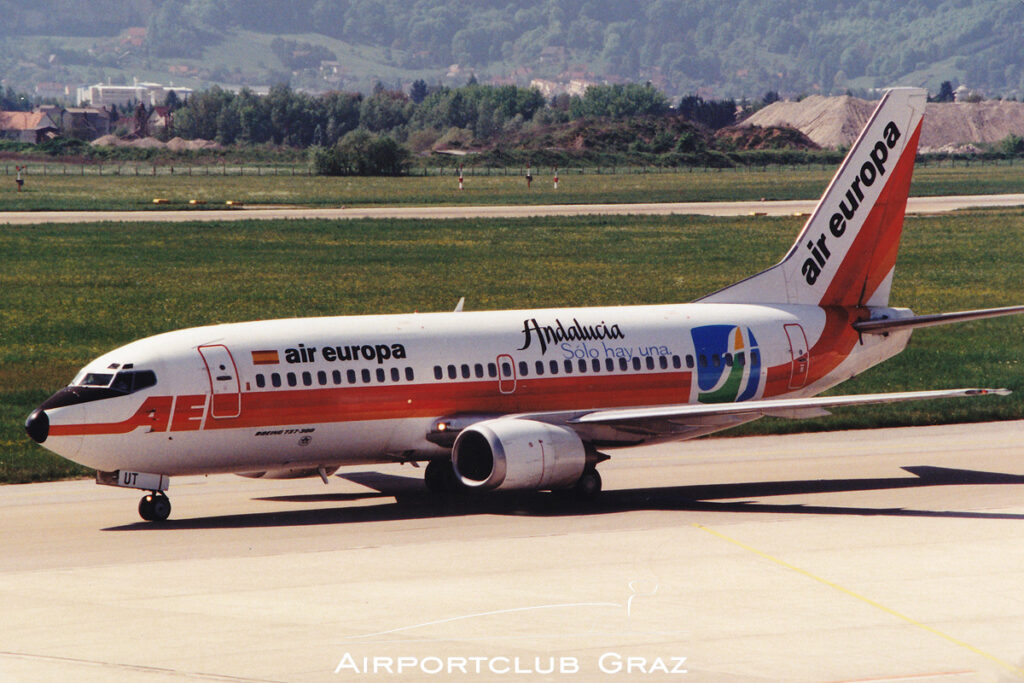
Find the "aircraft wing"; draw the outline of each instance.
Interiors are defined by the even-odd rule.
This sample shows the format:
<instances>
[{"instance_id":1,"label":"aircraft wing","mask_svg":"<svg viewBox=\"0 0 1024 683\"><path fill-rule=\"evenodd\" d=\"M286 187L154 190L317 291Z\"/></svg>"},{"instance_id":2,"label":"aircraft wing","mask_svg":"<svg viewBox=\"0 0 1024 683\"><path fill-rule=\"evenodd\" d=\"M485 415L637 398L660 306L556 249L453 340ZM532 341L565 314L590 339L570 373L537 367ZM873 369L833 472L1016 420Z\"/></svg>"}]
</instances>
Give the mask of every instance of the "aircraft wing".
<instances>
[{"instance_id":1,"label":"aircraft wing","mask_svg":"<svg viewBox=\"0 0 1024 683\"><path fill-rule=\"evenodd\" d=\"M708 427L720 428L764 416L804 418L828 415L828 409L849 406L989 395L1009 395L1010 389L965 388L958 389L797 398L768 399L733 403L699 404L682 404L646 407L595 410L587 412L578 412L571 416L537 415L530 417L564 424L579 432L585 440L599 435L602 427L637 435L638 439L645 440L661 436L678 438L692 431L694 436L707 432Z\"/></svg>"}]
</instances>

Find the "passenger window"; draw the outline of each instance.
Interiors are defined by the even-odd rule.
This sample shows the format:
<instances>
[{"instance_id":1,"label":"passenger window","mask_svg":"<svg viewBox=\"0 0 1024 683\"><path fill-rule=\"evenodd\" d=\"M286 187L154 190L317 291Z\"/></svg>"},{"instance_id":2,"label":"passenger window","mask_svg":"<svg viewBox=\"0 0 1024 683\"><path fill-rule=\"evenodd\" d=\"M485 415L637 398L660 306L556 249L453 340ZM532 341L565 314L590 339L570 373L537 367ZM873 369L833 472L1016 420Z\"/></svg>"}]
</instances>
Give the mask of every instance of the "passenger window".
<instances>
[{"instance_id":1,"label":"passenger window","mask_svg":"<svg viewBox=\"0 0 1024 683\"><path fill-rule=\"evenodd\" d=\"M482 364L476 363L474 366L474 373L476 378L484 378L484 369Z\"/></svg>"},{"instance_id":2,"label":"passenger window","mask_svg":"<svg viewBox=\"0 0 1024 683\"><path fill-rule=\"evenodd\" d=\"M551 360L549 363L550 374L557 375L559 372L559 363L555 360Z\"/></svg>"},{"instance_id":3,"label":"passenger window","mask_svg":"<svg viewBox=\"0 0 1024 683\"><path fill-rule=\"evenodd\" d=\"M608 372L612 372L615 370L615 366L614 359L610 358L605 358L605 367Z\"/></svg>"},{"instance_id":4,"label":"passenger window","mask_svg":"<svg viewBox=\"0 0 1024 683\"><path fill-rule=\"evenodd\" d=\"M704 354L700 354L699 359L699 363L701 368L706 368L708 367L708 363L707 358Z\"/></svg>"},{"instance_id":5,"label":"passenger window","mask_svg":"<svg viewBox=\"0 0 1024 683\"><path fill-rule=\"evenodd\" d=\"M688 354L686 356L686 367L690 369L694 368L695 367L694 358L692 355Z\"/></svg>"},{"instance_id":6,"label":"passenger window","mask_svg":"<svg viewBox=\"0 0 1024 683\"><path fill-rule=\"evenodd\" d=\"M409 367L405 367L405 376L407 381L414 381L414 373L413 368Z\"/></svg>"},{"instance_id":7,"label":"passenger window","mask_svg":"<svg viewBox=\"0 0 1024 683\"><path fill-rule=\"evenodd\" d=\"M365 368L361 370L362 383L371 383L371 374L369 370Z\"/></svg>"},{"instance_id":8,"label":"passenger window","mask_svg":"<svg viewBox=\"0 0 1024 683\"><path fill-rule=\"evenodd\" d=\"M711 357L713 367L718 369L721 365L721 357L716 354Z\"/></svg>"},{"instance_id":9,"label":"passenger window","mask_svg":"<svg viewBox=\"0 0 1024 683\"><path fill-rule=\"evenodd\" d=\"M583 373L587 372L587 363L585 359L579 359L577 365L578 363L579 372Z\"/></svg>"},{"instance_id":10,"label":"passenger window","mask_svg":"<svg viewBox=\"0 0 1024 683\"><path fill-rule=\"evenodd\" d=\"M281 376L277 373L271 373L271 382L273 387L277 388L281 387Z\"/></svg>"},{"instance_id":11,"label":"passenger window","mask_svg":"<svg viewBox=\"0 0 1024 683\"><path fill-rule=\"evenodd\" d=\"M628 362L626 358L620 356L619 361L619 369L622 371L627 371L629 366L628 367Z\"/></svg>"},{"instance_id":12,"label":"passenger window","mask_svg":"<svg viewBox=\"0 0 1024 683\"><path fill-rule=\"evenodd\" d=\"M333 370L332 373L332 380L335 385L340 385L342 381L342 376L340 370Z\"/></svg>"},{"instance_id":13,"label":"passenger window","mask_svg":"<svg viewBox=\"0 0 1024 683\"><path fill-rule=\"evenodd\" d=\"M492 362L493 363L488 363L487 367L488 377L492 378L492 379L497 377L497 368L496 364Z\"/></svg>"},{"instance_id":14,"label":"passenger window","mask_svg":"<svg viewBox=\"0 0 1024 683\"><path fill-rule=\"evenodd\" d=\"M440 380L443 378L443 371L441 367L442 366L434 366L434 373L435 379Z\"/></svg>"},{"instance_id":15,"label":"passenger window","mask_svg":"<svg viewBox=\"0 0 1024 683\"><path fill-rule=\"evenodd\" d=\"M376 371L376 378L378 383L382 383L386 381L386 375L384 369L378 368Z\"/></svg>"},{"instance_id":16,"label":"passenger window","mask_svg":"<svg viewBox=\"0 0 1024 683\"><path fill-rule=\"evenodd\" d=\"M463 379L469 379L471 374L469 364L461 364L461 375Z\"/></svg>"},{"instance_id":17,"label":"passenger window","mask_svg":"<svg viewBox=\"0 0 1024 683\"><path fill-rule=\"evenodd\" d=\"M681 369L682 365L682 361L678 355L673 355L672 358L673 369Z\"/></svg>"},{"instance_id":18,"label":"passenger window","mask_svg":"<svg viewBox=\"0 0 1024 683\"><path fill-rule=\"evenodd\" d=\"M357 380L356 377L356 373L354 369L349 369L346 373L346 378L349 384L355 384Z\"/></svg>"},{"instance_id":19,"label":"passenger window","mask_svg":"<svg viewBox=\"0 0 1024 683\"><path fill-rule=\"evenodd\" d=\"M449 379L457 379L457 367L453 364L447 365L447 373Z\"/></svg>"},{"instance_id":20,"label":"passenger window","mask_svg":"<svg viewBox=\"0 0 1024 683\"><path fill-rule=\"evenodd\" d=\"M641 362L639 357L633 357L632 360L632 366L635 371L637 371L641 370Z\"/></svg>"},{"instance_id":21,"label":"passenger window","mask_svg":"<svg viewBox=\"0 0 1024 683\"><path fill-rule=\"evenodd\" d=\"M601 365L600 360L595 358L591 362L593 372L601 372Z\"/></svg>"},{"instance_id":22,"label":"passenger window","mask_svg":"<svg viewBox=\"0 0 1024 683\"><path fill-rule=\"evenodd\" d=\"M731 367L733 364L733 359L731 354L730 353L726 353L723 358L726 366Z\"/></svg>"},{"instance_id":23,"label":"passenger window","mask_svg":"<svg viewBox=\"0 0 1024 683\"><path fill-rule=\"evenodd\" d=\"M755 350L750 351L751 358L751 362L754 364L759 364L760 361L759 356L759 351Z\"/></svg>"},{"instance_id":24,"label":"passenger window","mask_svg":"<svg viewBox=\"0 0 1024 683\"><path fill-rule=\"evenodd\" d=\"M519 361L519 375L523 377L528 376L528 364L524 361Z\"/></svg>"},{"instance_id":25,"label":"passenger window","mask_svg":"<svg viewBox=\"0 0 1024 683\"><path fill-rule=\"evenodd\" d=\"M646 366L648 370L652 370L655 369L655 362L653 357L651 356L647 356L646 359Z\"/></svg>"},{"instance_id":26,"label":"passenger window","mask_svg":"<svg viewBox=\"0 0 1024 683\"><path fill-rule=\"evenodd\" d=\"M535 364L536 375L544 375L544 362L538 360Z\"/></svg>"},{"instance_id":27,"label":"passenger window","mask_svg":"<svg viewBox=\"0 0 1024 683\"><path fill-rule=\"evenodd\" d=\"M327 385L328 379L326 371L318 371L317 374L318 383L322 386Z\"/></svg>"},{"instance_id":28,"label":"passenger window","mask_svg":"<svg viewBox=\"0 0 1024 683\"><path fill-rule=\"evenodd\" d=\"M260 388L264 388L266 385L265 377L261 374L257 374L255 378L257 387Z\"/></svg>"},{"instance_id":29,"label":"passenger window","mask_svg":"<svg viewBox=\"0 0 1024 683\"><path fill-rule=\"evenodd\" d=\"M313 383L311 372L305 370L302 374L302 381L304 386L311 386Z\"/></svg>"},{"instance_id":30,"label":"passenger window","mask_svg":"<svg viewBox=\"0 0 1024 683\"><path fill-rule=\"evenodd\" d=\"M502 361L502 373L507 377L511 377L513 373L512 367L510 363L506 361Z\"/></svg>"},{"instance_id":31,"label":"passenger window","mask_svg":"<svg viewBox=\"0 0 1024 683\"><path fill-rule=\"evenodd\" d=\"M668 367L668 357L664 356L660 356L659 359L659 364L661 369L667 369Z\"/></svg>"},{"instance_id":32,"label":"passenger window","mask_svg":"<svg viewBox=\"0 0 1024 683\"><path fill-rule=\"evenodd\" d=\"M286 374L288 386L293 387L297 386L297 378L295 373L290 372Z\"/></svg>"},{"instance_id":33,"label":"passenger window","mask_svg":"<svg viewBox=\"0 0 1024 683\"><path fill-rule=\"evenodd\" d=\"M737 366L745 366L745 354L742 352L737 352L734 357L734 361Z\"/></svg>"},{"instance_id":34,"label":"passenger window","mask_svg":"<svg viewBox=\"0 0 1024 683\"><path fill-rule=\"evenodd\" d=\"M400 372L398 368L391 368L390 375L391 373L391 380L394 382L400 382Z\"/></svg>"},{"instance_id":35,"label":"passenger window","mask_svg":"<svg viewBox=\"0 0 1024 683\"><path fill-rule=\"evenodd\" d=\"M571 374L573 371L573 365L571 360L567 359L564 362L564 366L566 374Z\"/></svg>"}]
</instances>

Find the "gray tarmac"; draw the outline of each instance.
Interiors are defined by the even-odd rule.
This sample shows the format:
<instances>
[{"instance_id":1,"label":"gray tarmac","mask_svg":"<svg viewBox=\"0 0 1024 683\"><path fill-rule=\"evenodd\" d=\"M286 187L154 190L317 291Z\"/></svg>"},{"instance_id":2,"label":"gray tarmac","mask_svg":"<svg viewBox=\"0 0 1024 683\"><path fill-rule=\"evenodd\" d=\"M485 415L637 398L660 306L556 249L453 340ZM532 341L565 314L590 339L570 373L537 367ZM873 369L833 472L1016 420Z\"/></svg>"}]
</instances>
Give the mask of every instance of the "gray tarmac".
<instances>
[{"instance_id":1,"label":"gray tarmac","mask_svg":"<svg viewBox=\"0 0 1024 683\"><path fill-rule=\"evenodd\" d=\"M724 216L764 215L777 216L810 214L818 200L787 200L781 201L706 202L676 203L461 206L336 208L262 207L242 207L224 210L75 211L0 212L0 224L20 225L53 223L229 221L264 219L327 219L334 220L368 218L446 219L453 218L507 218L584 215L669 215L678 214ZM968 208L983 208L1024 206L1024 194L910 197L907 209L909 213L939 213Z\"/></svg>"},{"instance_id":2,"label":"gray tarmac","mask_svg":"<svg viewBox=\"0 0 1024 683\"><path fill-rule=\"evenodd\" d=\"M442 680L953 681L1024 680L1024 421L983 424L705 440L621 451L601 467L606 489L598 503L578 508L549 494L499 495L442 504L422 492L421 471L402 465L342 470L325 487L319 480L261 481L225 475L171 480L172 519L163 525L140 522L135 510L140 493L77 481L0 487L0 681L213 680L219 681Z\"/></svg>"}]
</instances>

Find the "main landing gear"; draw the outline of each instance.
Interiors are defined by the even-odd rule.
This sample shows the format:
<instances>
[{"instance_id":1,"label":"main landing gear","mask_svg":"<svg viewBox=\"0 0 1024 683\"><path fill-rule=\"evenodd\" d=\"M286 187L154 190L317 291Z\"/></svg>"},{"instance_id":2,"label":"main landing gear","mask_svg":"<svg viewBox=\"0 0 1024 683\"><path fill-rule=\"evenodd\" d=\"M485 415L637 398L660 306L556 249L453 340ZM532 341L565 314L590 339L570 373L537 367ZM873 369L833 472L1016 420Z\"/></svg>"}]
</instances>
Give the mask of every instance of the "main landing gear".
<instances>
[{"instance_id":1,"label":"main landing gear","mask_svg":"<svg viewBox=\"0 0 1024 683\"><path fill-rule=\"evenodd\" d=\"M141 499L138 508L140 516L147 521L153 521L160 522L168 520L171 510L171 505L168 497L161 491L153 491Z\"/></svg>"},{"instance_id":2,"label":"main landing gear","mask_svg":"<svg viewBox=\"0 0 1024 683\"><path fill-rule=\"evenodd\" d=\"M580 478L576 483L569 491L577 500L584 501L592 501L598 496L602 489L602 480L596 468L592 466L588 466L584 471Z\"/></svg>"},{"instance_id":3,"label":"main landing gear","mask_svg":"<svg viewBox=\"0 0 1024 683\"><path fill-rule=\"evenodd\" d=\"M425 468L424 481L428 490L435 495L450 495L467 491L466 487L459 481L455 474L451 461L446 459L435 459L428 462Z\"/></svg>"}]
</instances>

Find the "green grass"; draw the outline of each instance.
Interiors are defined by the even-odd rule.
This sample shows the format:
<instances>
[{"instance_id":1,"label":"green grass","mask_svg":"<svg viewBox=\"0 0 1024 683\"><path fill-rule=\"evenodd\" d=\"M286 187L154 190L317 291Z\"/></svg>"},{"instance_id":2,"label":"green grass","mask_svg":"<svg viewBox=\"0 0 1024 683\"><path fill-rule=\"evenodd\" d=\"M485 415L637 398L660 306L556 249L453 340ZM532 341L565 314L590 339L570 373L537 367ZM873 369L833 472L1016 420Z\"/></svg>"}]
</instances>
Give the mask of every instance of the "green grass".
<instances>
[{"instance_id":1,"label":"green grass","mask_svg":"<svg viewBox=\"0 0 1024 683\"><path fill-rule=\"evenodd\" d=\"M559 190L553 190L550 169L534 169L535 180L529 192L518 169L492 170L490 175L466 175L465 189L459 192L454 175L398 178L312 177L303 175L217 176L220 167L195 167L189 177L186 168L178 167L176 175L134 175L128 166L122 175L61 175L62 166L50 165L45 176L40 165L33 164L23 192L16 193L13 175L0 175L0 211L25 210L141 210L160 208L187 209L192 198L207 202L203 208L222 207L228 199L252 205L290 205L320 207L410 205L612 203L789 199L815 199L821 194L835 169L805 166L796 169L738 170L609 174L561 172ZM921 166L916 171L911 193L916 196L1013 193L1024 187L1024 164L1011 165L977 164L969 167ZM170 205L153 205L155 197L170 199Z\"/></svg>"},{"instance_id":2,"label":"green grass","mask_svg":"<svg viewBox=\"0 0 1024 683\"><path fill-rule=\"evenodd\" d=\"M73 377L79 368L97 355L134 339L181 327L262 318L411 311L450 310L461 295L474 310L516 307L635 304L686 301L766 267L783 255L800 226L797 218L581 217L526 220L387 221L283 221L165 225L151 223L56 226L4 226L0 237L0 482L30 481L86 474L85 470L52 455L29 440L21 426L32 408ZM781 431L1018 418L1024 409L1024 318L1007 318L915 332L909 351L841 387L842 393L972 386L1007 386L1018 391L1014 396L845 410L830 419L795 422L764 420L745 428L746 432ZM892 302L926 313L1024 302L1024 211L979 211L907 220Z\"/></svg>"}]
</instances>

